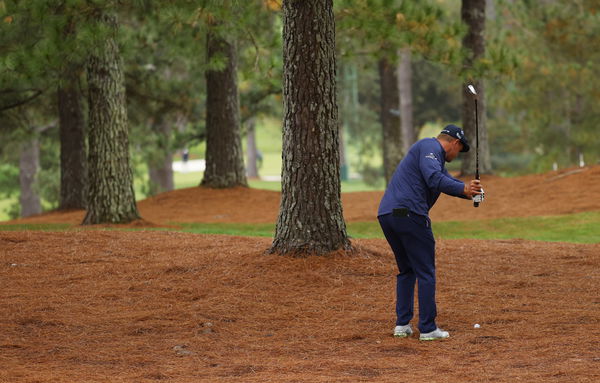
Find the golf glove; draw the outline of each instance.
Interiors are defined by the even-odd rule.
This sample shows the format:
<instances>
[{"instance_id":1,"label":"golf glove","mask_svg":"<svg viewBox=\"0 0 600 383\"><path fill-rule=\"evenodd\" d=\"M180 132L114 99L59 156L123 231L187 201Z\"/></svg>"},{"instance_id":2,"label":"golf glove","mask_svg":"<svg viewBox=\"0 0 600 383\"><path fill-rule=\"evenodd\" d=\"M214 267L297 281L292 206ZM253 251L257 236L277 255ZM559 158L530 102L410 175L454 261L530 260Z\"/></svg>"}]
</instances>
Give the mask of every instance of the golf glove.
<instances>
[{"instance_id":1,"label":"golf glove","mask_svg":"<svg viewBox=\"0 0 600 383\"><path fill-rule=\"evenodd\" d=\"M481 194L475 195L473 198L473 202L479 203L483 202L484 198L484 190L485 189L481 188Z\"/></svg>"}]
</instances>

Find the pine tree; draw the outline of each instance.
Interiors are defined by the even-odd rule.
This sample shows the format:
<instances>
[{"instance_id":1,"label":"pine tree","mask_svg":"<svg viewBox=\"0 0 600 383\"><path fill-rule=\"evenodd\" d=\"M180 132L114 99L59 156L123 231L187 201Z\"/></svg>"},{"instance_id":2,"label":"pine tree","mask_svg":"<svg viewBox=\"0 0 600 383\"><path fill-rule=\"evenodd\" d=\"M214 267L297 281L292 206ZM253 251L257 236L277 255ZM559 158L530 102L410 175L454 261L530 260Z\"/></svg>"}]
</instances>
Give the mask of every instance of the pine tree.
<instances>
[{"instance_id":1,"label":"pine tree","mask_svg":"<svg viewBox=\"0 0 600 383\"><path fill-rule=\"evenodd\" d=\"M399 100L398 81L396 71L396 66L388 59L384 57L379 60L380 98L380 120L382 128L382 137L384 173L386 185L389 182L398 164L404 156L403 146L403 140L401 128L400 116L398 109L400 104Z\"/></svg>"},{"instance_id":2,"label":"pine tree","mask_svg":"<svg viewBox=\"0 0 600 383\"><path fill-rule=\"evenodd\" d=\"M82 59L75 59L76 55L67 55L67 59L59 61L57 72L61 75L58 83L56 95L60 134L60 171L61 175L59 209L85 209L87 205L87 161L84 108L83 93L80 84L80 78L83 71ZM64 41L72 42L77 24L72 16L62 15L66 21L62 34ZM67 42L62 49L70 49ZM59 10L57 16L61 15Z\"/></svg>"},{"instance_id":3,"label":"pine tree","mask_svg":"<svg viewBox=\"0 0 600 383\"><path fill-rule=\"evenodd\" d=\"M128 125L122 60L117 43L118 23L115 15L103 10L97 10L97 17L100 24L110 32L104 41L95 47L89 57L86 68L89 88L89 179L88 210L83 224L116 223L126 223L139 218L133 186L133 177L129 157Z\"/></svg>"},{"instance_id":4,"label":"pine tree","mask_svg":"<svg viewBox=\"0 0 600 383\"><path fill-rule=\"evenodd\" d=\"M59 209L85 209L87 205L87 157L85 139L85 119L83 114L82 95L79 83L79 76L76 68L68 67L64 72L63 81L57 90L57 99L61 148L60 155L61 171L60 196Z\"/></svg>"},{"instance_id":5,"label":"pine tree","mask_svg":"<svg viewBox=\"0 0 600 383\"><path fill-rule=\"evenodd\" d=\"M464 131L473 149L464 156L461 169L461 174L475 175L476 159L476 150L475 146L477 142L475 120L475 107L472 94L467 90L467 85L472 84L477 89L479 145L479 171L483 174L492 172L486 125L486 108L484 83L482 79L472 79L463 84L462 95L463 99L462 118ZM462 0L461 18L468 27L468 31L464 38L463 43L467 51L464 67L468 69L473 67L477 60L484 57L485 51L485 14L486 2L481 0Z\"/></svg>"},{"instance_id":6,"label":"pine tree","mask_svg":"<svg viewBox=\"0 0 600 383\"><path fill-rule=\"evenodd\" d=\"M340 170L338 144L338 114L336 92L335 24L331 0L287 0L283 2L284 76L284 117L283 136L282 197L274 241L270 252L285 254L321 254L340 249L350 249L343 216L340 195Z\"/></svg>"},{"instance_id":7,"label":"pine tree","mask_svg":"<svg viewBox=\"0 0 600 383\"><path fill-rule=\"evenodd\" d=\"M240 131L239 98L237 82L237 54L235 42L229 41L210 30L207 39L207 52L209 60L222 56L226 60L225 67L221 70L207 70L206 75L207 92L206 145L206 167L201 185L216 188L226 188L238 186L247 186L247 182L244 167Z\"/></svg>"}]
</instances>

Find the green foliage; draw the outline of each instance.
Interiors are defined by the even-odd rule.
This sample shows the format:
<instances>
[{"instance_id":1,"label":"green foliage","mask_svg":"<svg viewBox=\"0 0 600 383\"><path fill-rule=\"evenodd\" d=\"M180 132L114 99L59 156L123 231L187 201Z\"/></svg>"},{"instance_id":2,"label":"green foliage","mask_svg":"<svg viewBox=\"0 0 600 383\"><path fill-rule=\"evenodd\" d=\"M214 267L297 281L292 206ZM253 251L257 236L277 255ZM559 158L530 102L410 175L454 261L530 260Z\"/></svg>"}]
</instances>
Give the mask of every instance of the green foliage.
<instances>
[{"instance_id":1,"label":"green foliage","mask_svg":"<svg viewBox=\"0 0 600 383\"><path fill-rule=\"evenodd\" d=\"M510 49L519 54L520 70L514 73L511 80L493 83L496 92L492 93L489 101L496 109L490 122L490 133L497 132L496 138L500 140L503 135L513 138L502 147L506 152L519 153L530 160L523 168L529 171L549 171L554 163L564 168L578 164L579 155L583 154L587 163L596 163L600 158L597 148L600 143L597 129L600 119L596 106L600 100L599 85L600 73L596 64L600 58L598 38L600 15L597 11L597 2L578 0L574 1L558 1L545 4L534 2L505 2L504 18L505 41Z\"/></svg>"},{"instance_id":2,"label":"green foliage","mask_svg":"<svg viewBox=\"0 0 600 383\"><path fill-rule=\"evenodd\" d=\"M416 54L420 54L431 59L449 64L458 62L459 54L460 40L464 30L459 20L440 22L444 15L444 10L434 2L426 0L417 2L390 0L360 0L358 1L342 1L336 2L337 20L342 48L342 55L353 55L360 50L354 48L360 45L368 44L371 54L378 58L385 56L395 62L397 49L407 47Z\"/></svg>"},{"instance_id":3,"label":"green foliage","mask_svg":"<svg viewBox=\"0 0 600 383\"><path fill-rule=\"evenodd\" d=\"M532 171L548 171L555 162L561 167L576 165L580 152L588 164L600 161L598 126L600 122L599 102L600 8L596 0L518 1L496 1L496 16L486 20L486 53L469 72L462 70L462 39L466 31L460 20L460 1L336 0L334 4L337 28L339 116L343 126L348 162L370 185L382 187L377 59L385 56L394 62L398 48L409 47L413 54L414 123L419 126L460 121L462 78L474 76L486 78L487 120L493 165L502 175ZM0 113L0 161L15 170L20 143L38 133L35 129L56 124L55 90L66 68L74 68L80 75L89 50L104 40L108 31L94 21L99 11L117 12L121 23L119 42L125 65L132 152L140 168L137 180L146 180L145 167L168 153L187 147L197 147L204 139L205 95L204 75L206 68L219 69L225 64L224 58L205 59L206 33L210 32L237 43L239 58L239 81L242 122L251 117L276 121L276 130L258 126L280 140L282 107L281 82L283 68L280 1L150 0L121 1L113 0L1 0L0 5L0 108L25 101L21 107ZM55 206L59 176L57 134L44 133L42 144L42 172L39 177L46 208ZM0 190L14 199L18 185L16 178L4 168L0 170ZM278 168L281 147L269 144L261 148L266 159L276 159L268 168ZM86 91L85 77L81 76L82 89ZM165 133L161 127L166 123L171 129ZM259 149L266 138L259 138Z\"/></svg>"},{"instance_id":4,"label":"green foliage","mask_svg":"<svg viewBox=\"0 0 600 383\"><path fill-rule=\"evenodd\" d=\"M461 39L465 32L459 18L451 18L449 10L432 1L413 2L386 0L336 1L338 35L337 44L340 67L339 91L340 117L346 133L346 141L350 151L358 155L349 158L350 165L356 168L366 182L374 187L384 186L382 163L382 131L379 119L380 101L379 78L377 62L383 56L393 63L397 61L397 50L409 47L413 56L413 87L414 123L418 128L428 122L443 121L447 123L460 119L460 84L458 77L462 60Z\"/></svg>"},{"instance_id":5,"label":"green foliage","mask_svg":"<svg viewBox=\"0 0 600 383\"><path fill-rule=\"evenodd\" d=\"M60 150L58 140L58 127L54 127L43 134L40 138L40 170L37 176L37 188L41 198L45 202L43 206L45 210L50 210L58 207L60 195Z\"/></svg>"},{"instance_id":6,"label":"green foliage","mask_svg":"<svg viewBox=\"0 0 600 383\"><path fill-rule=\"evenodd\" d=\"M2 163L0 166L0 197L4 198L12 196L18 192L18 182L19 172L18 167L11 164L6 163Z\"/></svg>"}]
</instances>

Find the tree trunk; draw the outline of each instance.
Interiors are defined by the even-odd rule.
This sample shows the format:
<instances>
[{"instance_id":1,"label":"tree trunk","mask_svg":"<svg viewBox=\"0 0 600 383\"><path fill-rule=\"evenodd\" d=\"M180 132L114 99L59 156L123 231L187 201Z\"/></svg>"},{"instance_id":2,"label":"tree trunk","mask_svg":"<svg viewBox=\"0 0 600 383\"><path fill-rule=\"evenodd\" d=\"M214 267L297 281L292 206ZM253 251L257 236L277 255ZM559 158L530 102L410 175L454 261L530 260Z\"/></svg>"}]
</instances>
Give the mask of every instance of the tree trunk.
<instances>
[{"instance_id":1,"label":"tree trunk","mask_svg":"<svg viewBox=\"0 0 600 383\"><path fill-rule=\"evenodd\" d=\"M349 168L347 162L346 148L345 144L344 131L344 124L339 124L339 147L340 165L340 169L341 175L340 177L341 181L347 181L349 178Z\"/></svg>"},{"instance_id":2,"label":"tree trunk","mask_svg":"<svg viewBox=\"0 0 600 383\"><path fill-rule=\"evenodd\" d=\"M239 97L237 82L237 55L235 45L227 41L210 31L207 38L207 49L209 60L215 57L224 57L227 61L225 68L220 71L210 70L206 71L207 96L206 102L207 106L206 129L206 168L201 185L216 188L228 188L238 186L247 186L240 133Z\"/></svg>"},{"instance_id":3,"label":"tree trunk","mask_svg":"<svg viewBox=\"0 0 600 383\"><path fill-rule=\"evenodd\" d=\"M134 191L132 170L130 166L126 101L122 62L116 39L118 28L116 16L102 13L100 20L111 33L105 40L88 58L87 73L89 92L89 177L88 210L83 224L116 223L126 223L139 218Z\"/></svg>"},{"instance_id":4,"label":"tree trunk","mask_svg":"<svg viewBox=\"0 0 600 383\"><path fill-rule=\"evenodd\" d=\"M492 171L486 126L486 109L484 84L482 80L472 80L463 84L463 107L462 111L463 129L471 145L471 150L464 155L461 170L462 175L470 175L475 174L476 162L476 143L475 108L473 97L467 89L467 84L473 84L477 91L479 131L479 169L481 174L488 173ZM485 51L485 12L486 2L479 0L462 0L461 16L463 21L469 28L462 42L469 52L463 66L468 69L473 67L474 62L483 56Z\"/></svg>"},{"instance_id":5,"label":"tree trunk","mask_svg":"<svg viewBox=\"0 0 600 383\"><path fill-rule=\"evenodd\" d=\"M256 136L255 132L256 118L251 116L247 121L247 178L259 179L258 166L257 162L259 156L257 147L256 142Z\"/></svg>"},{"instance_id":6,"label":"tree trunk","mask_svg":"<svg viewBox=\"0 0 600 383\"><path fill-rule=\"evenodd\" d=\"M336 93L335 24L331 0L283 1L284 104L282 184L282 195L274 242L270 252L290 255L311 254L322 254L340 249L350 249L342 209L340 193L340 169L337 102Z\"/></svg>"},{"instance_id":7,"label":"tree trunk","mask_svg":"<svg viewBox=\"0 0 600 383\"><path fill-rule=\"evenodd\" d=\"M156 164L149 167L150 188L149 195L154 195L173 190L174 188L172 164L173 155L170 153L166 153L160 164Z\"/></svg>"},{"instance_id":8,"label":"tree trunk","mask_svg":"<svg viewBox=\"0 0 600 383\"><path fill-rule=\"evenodd\" d=\"M36 180L39 167L39 143L36 137L22 145L20 156L19 165L20 196L19 200L21 208L21 217L26 217L42 213L40 198L37 189Z\"/></svg>"},{"instance_id":9,"label":"tree trunk","mask_svg":"<svg viewBox=\"0 0 600 383\"><path fill-rule=\"evenodd\" d=\"M403 149L403 153L407 153L410 148L417 140L417 133L413 124L413 107L412 84L411 52L409 48L405 48L398 51L399 60L398 71L398 85L400 105L400 115Z\"/></svg>"},{"instance_id":10,"label":"tree trunk","mask_svg":"<svg viewBox=\"0 0 600 383\"><path fill-rule=\"evenodd\" d=\"M388 59L384 58L379 60L380 98L380 117L383 133L383 155L384 175L387 184L391 178L396 168L403 156L402 133L398 108L400 104L399 100L398 83L394 66Z\"/></svg>"},{"instance_id":11,"label":"tree trunk","mask_svg":"<svg viewBox=\"0 0 600 383\"><path fill-rule=\"evenodd\" d=\"M170 144L171 138L170 138L172 129L170 123L164 118L160 118L158 123L153 127L160 138L159 143L158 153L154 156L148 162L150 185L149 195L154 195L173 190L174 189L173 164L173 155Z\"/></svg>"},{"instance_id":12,"label":"tree trunk","mask_svg":"<svg viewBox=\"0 0 600 383\"><path fill-rule=\"evenodd\" d=\"M60 196L59 209L85 209L87 196L87 163L85 141L85 122L82 101L82 95L79 86L79 76L74 68L68 68L64 73L62 85L58 87L57 95L60 135L60 167L61 173Z\"/></svg>"}]
</instances>

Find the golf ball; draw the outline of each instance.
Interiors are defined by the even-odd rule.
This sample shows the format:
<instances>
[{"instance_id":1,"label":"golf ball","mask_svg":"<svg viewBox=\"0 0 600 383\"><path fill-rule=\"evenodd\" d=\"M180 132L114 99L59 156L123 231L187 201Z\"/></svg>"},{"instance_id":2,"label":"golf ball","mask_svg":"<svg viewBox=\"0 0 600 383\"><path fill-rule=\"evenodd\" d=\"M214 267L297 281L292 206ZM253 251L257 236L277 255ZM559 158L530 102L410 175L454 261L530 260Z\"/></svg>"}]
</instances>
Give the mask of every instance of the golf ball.
<instances>
[{"instance_id":1,"label":"golf ball","mask_svg":"<svg viewBox=\"0 0 600 383\"><path fill-rule=\"evenodd\" d=\"M480 324L476 324L475 323L474 328L480 328L481 327Z\"/></svg>"}]
</instances>

